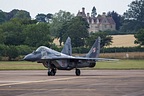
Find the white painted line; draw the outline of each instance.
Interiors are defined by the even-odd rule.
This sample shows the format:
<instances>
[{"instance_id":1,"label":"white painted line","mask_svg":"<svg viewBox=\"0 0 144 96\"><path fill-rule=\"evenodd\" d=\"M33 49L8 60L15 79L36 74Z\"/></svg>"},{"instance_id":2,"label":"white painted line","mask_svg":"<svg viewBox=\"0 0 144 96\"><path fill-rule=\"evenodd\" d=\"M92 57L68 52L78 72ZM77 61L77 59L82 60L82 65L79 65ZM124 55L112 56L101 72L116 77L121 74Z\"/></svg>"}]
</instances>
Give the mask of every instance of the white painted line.
<instances>
[{"instance_id":1,"label":"white painted line","mask_svg":"<svg viewBox=\"0 0 144 96\"><path fill-rule=\"evenodd\" d=\"M38 83L52 81L57 81L66 80L75 79L79 77L68 77L70 78L65 78L51 79L45 80L31 81L20 82L10 83L4 84L0 84L0 86L7 86L14 85L23 84L34 83Z\"/></svg>"}]
</instances>

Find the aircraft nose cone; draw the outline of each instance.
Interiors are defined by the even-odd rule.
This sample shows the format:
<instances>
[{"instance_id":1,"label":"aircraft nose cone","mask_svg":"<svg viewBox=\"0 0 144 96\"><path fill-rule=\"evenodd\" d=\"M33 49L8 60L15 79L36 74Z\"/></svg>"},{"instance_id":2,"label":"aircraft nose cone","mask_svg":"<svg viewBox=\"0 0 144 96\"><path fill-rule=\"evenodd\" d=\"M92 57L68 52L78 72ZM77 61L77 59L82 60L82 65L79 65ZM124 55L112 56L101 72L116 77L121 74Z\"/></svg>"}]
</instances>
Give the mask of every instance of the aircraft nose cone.
<instances>
[{"instance_id":1,"label":"aircraft nose cone","mask_svg":"<svg viewBox=\"0 0 144 96\"><path fill-rule=\"evenodd\" d=\"M40 59L41 59L41 54L34 54L33 53L26 55L23 59L23 60L30 61L36 61Z\"/></svg>"},{"instance_id":2,"label":"aircraft nose cone","mask_svg":"<svg viewBox=\"0 0 144 96\"><path fill-rule=\"evenodd\" d=\"M30 61L32 60L32 54L30 54L26 55L23 59L23 60Z\"/></svg>"}]
</instances>

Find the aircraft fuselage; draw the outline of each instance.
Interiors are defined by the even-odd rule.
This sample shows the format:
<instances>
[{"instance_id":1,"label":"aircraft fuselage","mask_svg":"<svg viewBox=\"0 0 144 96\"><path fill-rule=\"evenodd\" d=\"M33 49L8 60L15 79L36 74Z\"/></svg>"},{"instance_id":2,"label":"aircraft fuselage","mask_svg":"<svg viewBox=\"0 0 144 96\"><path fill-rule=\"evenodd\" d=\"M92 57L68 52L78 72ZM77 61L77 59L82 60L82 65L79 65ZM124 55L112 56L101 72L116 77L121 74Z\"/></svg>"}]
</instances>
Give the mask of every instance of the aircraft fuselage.
<instances>
[{"instance_id":1,"label":"aircraft fuselage","mask_svg":"<svg viewBox=\"0 0 144 96\"><path fill-rule=\"evenodd\" d=\"M77 61L69 60L54 60L50 62L52 63L51 64L56 68L59 70L71 70L75 68L79 68L88 67L93 67L97 64L96 63L95 61L88 61L84 60L86 61L82 60ZM46 65L47 63L43 63L43 65L47 68L49 67Z\"/></svg>"}]
</instances>

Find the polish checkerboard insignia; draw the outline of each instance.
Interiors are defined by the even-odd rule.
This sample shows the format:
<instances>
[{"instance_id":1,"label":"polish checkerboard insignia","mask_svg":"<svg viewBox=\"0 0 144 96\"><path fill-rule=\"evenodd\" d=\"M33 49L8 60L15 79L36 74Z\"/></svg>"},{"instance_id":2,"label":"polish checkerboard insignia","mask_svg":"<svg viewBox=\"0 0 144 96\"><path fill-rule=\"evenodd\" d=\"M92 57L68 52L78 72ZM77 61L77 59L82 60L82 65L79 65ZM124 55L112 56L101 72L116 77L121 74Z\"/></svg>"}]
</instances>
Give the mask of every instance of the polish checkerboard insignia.
<instances>
[{"instance_id":1,"label":"polish checkerboard insignia","mask_svg":"<svg viewBox=\"0 0 144 96\"><path fill-rule=\"evenodd\" d=\"M96 48L93 48L93 53L97 52L96 51Z\"/></svg>"}]
</instances>

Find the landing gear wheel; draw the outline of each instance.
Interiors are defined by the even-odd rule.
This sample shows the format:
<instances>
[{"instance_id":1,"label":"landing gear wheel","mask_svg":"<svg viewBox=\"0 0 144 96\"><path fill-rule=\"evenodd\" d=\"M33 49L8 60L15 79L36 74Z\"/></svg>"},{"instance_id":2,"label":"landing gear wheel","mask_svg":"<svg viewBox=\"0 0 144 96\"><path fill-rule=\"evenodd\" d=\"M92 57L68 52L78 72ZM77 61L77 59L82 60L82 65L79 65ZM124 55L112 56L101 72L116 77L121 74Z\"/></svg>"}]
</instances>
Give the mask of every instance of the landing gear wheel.
<instances>
[{"instance_id":1,"label":"landing gear wheel","mask_svg":"<svg viewBox=\"0 0 144 96\"><path fill-rule=\"evenodd\" d=\"M48 71L48 76L51 76L51 71Z\"/></svg>"},{"instance_id":2,"label":"landing gear wheel","mask_svg":"<svg viewBox=\"0 0 144 96\"><path fill-rule=\"evenodd\" d=\"M80 69L76 69L75 74L77 75L75 76L80 76L81 72L80 73Z\"/></svg>"},{"instance_id":3,"label":"landing gear wheel","mask_svg":"<svg viewBox=\"0 0 144 96\"><path fill-rule=\"evenodd\" d=\"M51 72L51 76L55 76L56 72L56 69L52 69Z\"/></svg>"},{"instance_id":4,"label":"landing gear wheel","mask_svg":"<svg viewBox=\"0 0 144 96\"><path fill-rule=\"evenodd\" d=\"M51 69L51 71L48 71L48 76L55 76L56 72L56 69Z\"/></svg>"}]
</instances>

